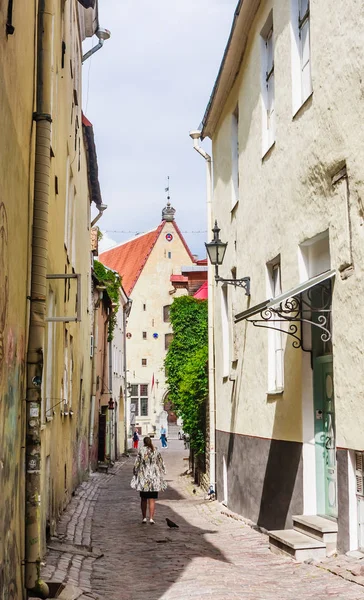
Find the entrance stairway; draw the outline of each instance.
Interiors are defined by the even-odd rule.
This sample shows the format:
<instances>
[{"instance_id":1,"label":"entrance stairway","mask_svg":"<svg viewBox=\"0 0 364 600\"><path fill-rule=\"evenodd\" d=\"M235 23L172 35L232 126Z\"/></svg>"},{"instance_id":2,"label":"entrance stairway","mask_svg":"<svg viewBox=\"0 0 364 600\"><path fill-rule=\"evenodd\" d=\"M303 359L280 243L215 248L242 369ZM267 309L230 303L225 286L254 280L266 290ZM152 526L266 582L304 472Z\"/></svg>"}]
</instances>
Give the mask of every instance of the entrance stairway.
<instances>
[{"instance_id":1,"label":"entrance stairway","mask_svg":"<svg viewBox=\"0 0 364 600\"><path fill-rule=\"evenodd\" d=\"M312 515L293 516L293 529L269 531L269 542L271 551L277 554L286 554L298 561L302 562L309 559L320 560L335 553L336 552L337 534L338 527L336 522L320 516Z\"/></svg>"},{"instance_id":2,"label":"entrance stairway","mask_svg":"<svg viewBox=\"0 0 364 600\"><path fill-rule=\"evenodd\" d=\"M168 438L171 439L178 439L178 432L181 428L177 425L173 424L168 424Z\"/></svg>"}]
</instances>

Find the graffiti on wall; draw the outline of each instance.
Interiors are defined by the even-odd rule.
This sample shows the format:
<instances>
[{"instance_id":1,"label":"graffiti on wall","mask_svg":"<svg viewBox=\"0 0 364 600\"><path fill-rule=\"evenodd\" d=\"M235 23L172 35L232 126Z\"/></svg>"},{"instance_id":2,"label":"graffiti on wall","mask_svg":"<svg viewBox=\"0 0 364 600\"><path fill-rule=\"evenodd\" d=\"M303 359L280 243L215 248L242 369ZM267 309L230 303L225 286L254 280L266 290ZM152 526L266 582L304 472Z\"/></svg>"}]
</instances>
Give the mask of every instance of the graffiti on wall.
<instances>
[{"instance_id":1,"label":"graffiti on wall","mask_svg":"<svg viewBox=\"0 0 364 600\"><path fill-rule=\"evenodd\" d=\"M3 374L3 370L2 366L4 361L4 354L5 350L4 345L4 337L7 319L8 297L9 276L8 255L8 229L7 216L4 203L0 203L0 385L1 383Z\"/></svg>"},{"instance_id":2,"label":"graffiti on wall","mask_svg":"<svg viewBox=\"0 0 364 600\"><path fill-rule=\"evenodd\" d=\"M1 491L0 514L0 600L17 599L22 596L21 567L21 546L23 537L20 525L23 521L24 502L23 491L20 484L22 477L22 406L25 358L25 332L20 330L19 322L13 323L9 322L9 283L10 271L9 267L8 228L8 220L4 203L0 203L0 487Z\"/></svg>"}]
</instances>

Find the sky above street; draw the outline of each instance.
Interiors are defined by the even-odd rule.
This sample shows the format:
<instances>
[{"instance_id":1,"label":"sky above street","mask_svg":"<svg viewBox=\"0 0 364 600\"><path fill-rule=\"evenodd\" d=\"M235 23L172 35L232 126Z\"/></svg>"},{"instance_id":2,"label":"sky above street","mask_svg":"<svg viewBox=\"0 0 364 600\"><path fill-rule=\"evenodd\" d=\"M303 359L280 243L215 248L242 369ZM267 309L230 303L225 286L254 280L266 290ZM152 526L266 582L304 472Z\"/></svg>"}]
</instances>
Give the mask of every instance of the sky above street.
<instances>
[{"instance_id":1,"label":"sky above street","mask_svg":"<svg viewBox=\"0 0 364 600\"><path fill-rule=\"evenodd\" d=\"M133 238L136 234L154 229L161 222L161 212L166 203L167 176L169 175L171 202L176 210L176 221L183 233L192 252L201 258L205 255L204 242L212 236L206 232L206 177L204 160L192 148L189 130L199 127L213 87L228 38L237 0L139 0L99 0L99 25L111 31L111 39L83 65L83 111L93 124L98 155L99 175L103 201L108 207L98 224L104 233L102 249ZM97 38L84 43L84 51L97 43ZM209 151L208 141L203 145Z\"/></svg>"}]
</instances>

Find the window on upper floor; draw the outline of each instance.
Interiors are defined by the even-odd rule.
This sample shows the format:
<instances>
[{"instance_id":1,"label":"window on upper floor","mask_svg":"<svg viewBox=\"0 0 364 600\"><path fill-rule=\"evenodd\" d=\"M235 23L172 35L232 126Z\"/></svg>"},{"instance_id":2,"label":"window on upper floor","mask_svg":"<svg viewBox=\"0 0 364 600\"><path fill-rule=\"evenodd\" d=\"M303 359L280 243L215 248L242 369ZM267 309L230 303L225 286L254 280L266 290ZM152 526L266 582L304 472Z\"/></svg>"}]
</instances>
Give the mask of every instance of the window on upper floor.
<instances>
[{"instance_id":1,"label":"window on upper floor","mask_svg":"<svg viewBox=\"0 0 364 600\"><path fill-rule=\"evenodd\" d=\"M274 324L277 329L268 329L268 393L275 393L283 391L284 383L284 379L283 360L284 356L283 339L283 333L281 328L281 324L278 322ZM268 296L274 298L278 296L282 293L281 278L281 271L280 258L279 256L267 264Z\"/></svg>"},{"instance_id":2,"label":"window on upper floor","mask_svg":"<svg viewBox=\"0 0 364 600\"><path fill-rule=\"evenodd\" d=\"M148 332L144 331L142 333L142 339L145 340L147 339L147 333Z\"/></svg>"},{"instance_id":3,"label":"window on upper floor","mask_svg":"<svg viewBox=\"0 0 364 600\"><path fill-rule=\"evenodd\" d=\"M142 358L141 361L141 365L143 366L147 366L147 360L146 358Z\"/></svg>"},{"instance_id":4,"label":"window on upper floor","mask_svg":"<svg viewBox=\"0 0 364 600\"><path fill-rule=\"evenodd\" d=\"M231 198L231 208L234 208L239 199L239 143L238 139L239 119L239 110L237 106L231 117L231 179L232 183L231 190L232 195Z\"/></svg>"},{"instance_id":5,"label":"window on upper floor","mask_svg":"<svg viewBox=\"0 0 364 600\"><path fill-rule=\"evenodd\" d=\"M143 303L143 311L146 311L146 305L147 304Z\"/></svg>"},{"instance_id":6,"label":"window on upper floor","mask_svg":"<svg viewBox=\"0 0 364 600\"><path fill-rule=\"evenodd\" d=\"M163 308L163 321L166 322L170 322L170 311L171 305L165 305Z\"/></svg>"},{"instance_id":7,"label":"window on upper floor","mask_svg":"<svg viewBox=\"0 0 364 600\"><path fill-rule=\"evenodd\" d=\"M168 350L171 343L173 339L173 333L167 333L169 334L165 334L165 350Z\"/></svg>"},{"instance_id":8,"label":"window on upper floor","mask_svg":"<svg viewBox=\"0 0 364 600\"><path fill-rule=\"evenodd\" d=\"M291 20L292 42L292 92L293 114L295 114L312 93L311 64L310 35L310 0L291 0Z\"/></svg>"},{"instance_id":9,"label":"window on upper floor","mask_svg":"<svg viewBox=\"0 0 364 600\"><path fill-rule=\"evenodd\" d=\"M262 153L263 157L275 142L275 94L274 71L274 41L273 18L273 12L271 11L264 27L261 32L261 81L262 103Z\"/></svg>"},{"instance_id":10,"label":"window on upper floor","mask_svg":"<svg viewBox=\"0 0 364 600\"><path fill-rule=\"evenodd\" d=\"M131 408L131 412L135 414L135 416L148 416L148 384L131 384L131 395L130 400Z\"/></svg>"}]
</instances>

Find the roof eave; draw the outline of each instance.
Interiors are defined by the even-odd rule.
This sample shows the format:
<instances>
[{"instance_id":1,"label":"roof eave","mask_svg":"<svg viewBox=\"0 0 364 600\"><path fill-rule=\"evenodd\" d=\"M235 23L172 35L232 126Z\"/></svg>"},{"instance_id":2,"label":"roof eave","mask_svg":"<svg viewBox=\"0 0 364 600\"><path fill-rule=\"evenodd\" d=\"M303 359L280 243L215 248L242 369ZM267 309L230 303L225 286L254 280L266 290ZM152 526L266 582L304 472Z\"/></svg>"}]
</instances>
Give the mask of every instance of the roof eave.
<instances>
[{"instance_id":1,"label":"roof eave","mask_svg":"<svg viewBox=\"0 0 364 600\"><path fill-rule=\"evenodd\" d=\"M95 202L96 206L99 207L102 205L102 199L98 175L98 166L96 148L93 129L92 125L83 114L82 116L82 123L84 142L86 154L87 167L89 192L91 201Z\"/></svg>"},{"instance_id":2,"label":"roof eave","mask_svg":"<svg viewBox=\"0 0 364 600\"><path fill-rule=\"evenodd\" d=\"M202 128L201 139L207 137L212 138L224 107L233 86L238 75L241 63L243 59L247 43L250 28L260 4L261 0L239 0L236 8L230 33L219 70L202 122Z\"/></svg>"}]
</instances>

